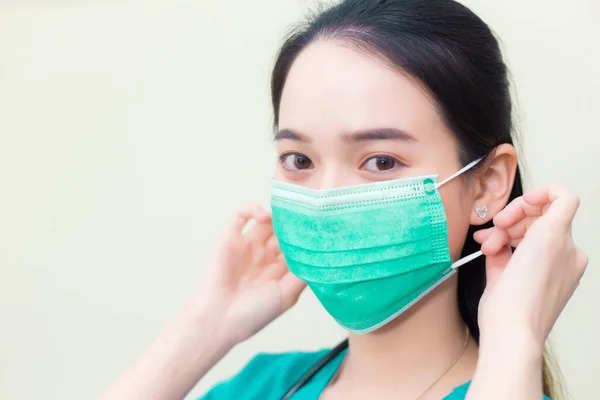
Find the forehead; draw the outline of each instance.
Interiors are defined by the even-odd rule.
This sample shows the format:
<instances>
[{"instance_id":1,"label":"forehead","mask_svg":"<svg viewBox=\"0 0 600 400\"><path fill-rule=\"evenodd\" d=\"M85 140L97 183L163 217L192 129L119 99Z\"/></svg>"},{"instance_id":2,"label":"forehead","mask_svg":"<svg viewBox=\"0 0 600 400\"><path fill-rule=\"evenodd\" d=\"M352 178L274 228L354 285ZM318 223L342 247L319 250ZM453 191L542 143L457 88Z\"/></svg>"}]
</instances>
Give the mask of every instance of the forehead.
<instances>
[{"instance_id":1,"label":"forehead","mask_svg":"<svg viewBox=\"0 0 600 400\"><path fill-rule=\"evenodd\" d=\"M290 69L281 98L279 124L281 128L289 128L313 135L337 133L365 129L389 127L401 129L422 136L443 128L443 124L436 110L435 103L424 89L413 79L399 71L392 68L376 57L357 50L340 42L322 40L311 44L300 53Z\"/></svg>"}]
</instances>

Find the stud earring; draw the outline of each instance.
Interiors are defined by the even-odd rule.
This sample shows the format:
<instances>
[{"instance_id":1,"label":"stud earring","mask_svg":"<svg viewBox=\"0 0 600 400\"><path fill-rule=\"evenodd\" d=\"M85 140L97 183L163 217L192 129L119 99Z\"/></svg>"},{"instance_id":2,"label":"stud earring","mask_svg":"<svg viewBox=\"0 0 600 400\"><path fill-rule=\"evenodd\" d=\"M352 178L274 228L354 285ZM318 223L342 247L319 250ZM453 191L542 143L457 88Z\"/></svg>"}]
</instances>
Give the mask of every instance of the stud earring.
<instances>
[{"instance_id":1,"label":"stud earring","mask_svg":"<svg viewBox=\"0 0 600 400\"><path fill-rule=\"evenodd\" d=\"M486 219L488 211L488 209L486 205L481 205L483 206L477 207L475 209L475 213L482 219Z\"/></svg>"}]
</instances>

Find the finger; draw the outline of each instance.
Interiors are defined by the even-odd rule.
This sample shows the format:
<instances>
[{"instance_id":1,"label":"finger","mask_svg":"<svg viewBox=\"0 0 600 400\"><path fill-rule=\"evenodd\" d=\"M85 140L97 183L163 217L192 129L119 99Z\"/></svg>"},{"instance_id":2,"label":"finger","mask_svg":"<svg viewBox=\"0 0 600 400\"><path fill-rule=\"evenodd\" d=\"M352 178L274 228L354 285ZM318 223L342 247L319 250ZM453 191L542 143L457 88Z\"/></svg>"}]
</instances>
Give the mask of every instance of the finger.
<instances>
[{"instance_id":1,"label":"finger","mask_svg":"<svg viewBox=\"0 0 600 400\"><path fill-rule=\"evenodd\" d=\"M259 205L256 210L255 219L259 222L264 223L268 222L270 223L272 215L271 214L270 210L266 210L261 206Z\"/></svg>"},{"instance_id":2,"label":"finger","mask_svg":"<svg viewBox=\"0 0 600 400\"><path fill-rule=\"evenodd\" d=\"M263 261L263 265L269 265L275 262L280 254L280 252L277 241L276 236L272 235L265 241L263 249L264 250L263 257L264 255Z\"/></svg>"},{"instance_id":3,"label":"finger","mask_svg":"<svg viewBox=\"0 0 600 400\"><path fill-rule=\"evenodd\" d=\"M265 264L265 250L262 246L253 250L251 254L250 262L246 267L246 272L248 276L254 278L263 275L263 271Z\"/></svg>"},{"instance_id":4,"label":"finger","mask_svg":"<svg viewBox=\"0 0 600 400\"><path fill-rule=\"evenodd\" d=\"M524 236L512 238L509 233L505 230L499 230L502 232L497 232L492 235L481 244L481 249L484 254L493 255L500 251L505 245L509 245L510 247L515 248L519 246L524 237Z\"/></svg>"},{"instance_id":5,"label":"finger","mask_svg":"<svg viewBox=\"0 0 600 400\"><path fill-rule=\"evenodd\" d=\"M282 312L288 309L295 304L299 296L303 290L306 286L306 283L288 271L281 279L278 283L280 290L282 302Z\"/></svg>"},{"instance_id":6,"label":"finger","mask_svg":"<svg viewBox=\"0 0 600 400\"><path fill-rule=\"evenodd\" d=\"M276 258L273 262L267 265L262 272L262 277L266 280L280 280L288 271L287 264L284 258Z\"/></svg>"},{"instance_id":7,"label":"finger","mask_svg":"<svg viewBox=\"0 0 600 400\"><path fill-rule=\"evenodd\" d=\"M260 205L256 204L252 204L238 210L235 215L230 226L231 231L237 233L241 233L244 228L248 222L252 219L254 219L258 222L265 222L270 220L270 214L265 211Z\"/></svg>"},{"instance_id":8,"label":"finger","mask_svg":"<svg viewBox=\"0 0 600 400\"><path fill-rule=\"evenodd\" d=\"M487 238L482 244L481 248L482 252L486 255L494 255L510 242L510 237L507 230L497 228L493 228L491 232Z\"/></svg>"},{"instance_id":9,"label":"finger","mask_svg":"<svg viewBox=\"0 0 600 400\"><path fill-rule=\"evenodd\" d=\"M511 239L509 243L507 244L509 244L511 248L517 248L520 244L523 239L524 238L521 238L517 239Z\"/></svg>"},{"instance_id":10,"label":"finger","mask_svg":"<svg viewBox=\"0 0 600 400\"><path fill-rule=\"evenodd\" d=\"M524 197L525 201L530 204L539 204L550 203L547 214L556 219L568 224L572 221L579 207L580 203L579 197L571 194L565 189L557 185L549 185L526 193Z\"/></svg>"},{"instance_id":11,"label":"finger","mask_svg":"<svg viewBox=\"0 0 600 400\"><path fill-rule=\"evenodd\" d=\"M526 233L530 227L536 220L539 217L526 217L521 220L507 229L506 230L511 241L520 240L525 237Z\"/></svg>"},{"instance_id":12,"label":"finger","mask_svg":"<svg viewBox=\"0 0 600 400\"><path fill-rule=\"evenodd\" d=\"M486 255L486 289L494 287L500 278L512 256L512 251L510 246L506 245L499 251L493 255Z\"/></svg>"},{"instance_id":13,"label":"finger","mask_svg":"<svg viewBox=\"0 0 600 400\"><path fill-rule=\"evenodd\" d=\"M265 246L267 253L276 257L280 254L280 250L278 241L275 235L271 235L273 236L269 237L265 244Z\"/></svg>"},{"instance_id":14,"label":"finger","mask_svg":"<svg viewBox=\"0 0 600 400\"><path fill-rule=\"evenodd\" d=\"M495 226L499 228L506 229L516 224L524 218L541 216L543 211L542 206L535 204L530 204L525 201L523 197L518 197L510 203L494 217L493 221Z\"/></svg>"},{"instance_id":15,"label":"finger","mask_svg":"<svg viewBox=\"0 0 600 400\"><path fill-rule=\"evenodd\" d=\"M254 219L258 221L258 222L262 222L266 221L270 219L270 214L266 211L265 211L263 207L258 204L250 204L245 207L238 210L237 213L245 219Z\"/></svg>"},{"instance_id":16,"label":"finger","mask_svg":"<svg viewBox=\"0 0 600 400\"><path fill-rule=\"evenodd\" d=\"M551 203L560 197L564 197L569 195L567 190L557 185L547 185L526 192L523 196L524 200L529 204L536 205L542 205L546 203Z\"/></svg>"},{"instance_id":17,"label":"finger","mask_svg":"<svg viewBox=\"0 0 600 400\"><path fill-rule=\"evenodd\" d=\"M474 240L479 244L481 244L488 238L491 233L493 229L494 228L486 228L488 229L483 229L475 232L473 236Z\"/></svg>"},{"instance_id":18,"label":"finger","mask_svg":"<svg viewBox=\"0 0 600 400\"><path fill-rule=\"evenodd\" d=\"M270 221L265 222L258 222L251 227L245 234L252 242L255 247L264 247L271 236L273 236L273 229Z\"/></svg>"}]
</instances>

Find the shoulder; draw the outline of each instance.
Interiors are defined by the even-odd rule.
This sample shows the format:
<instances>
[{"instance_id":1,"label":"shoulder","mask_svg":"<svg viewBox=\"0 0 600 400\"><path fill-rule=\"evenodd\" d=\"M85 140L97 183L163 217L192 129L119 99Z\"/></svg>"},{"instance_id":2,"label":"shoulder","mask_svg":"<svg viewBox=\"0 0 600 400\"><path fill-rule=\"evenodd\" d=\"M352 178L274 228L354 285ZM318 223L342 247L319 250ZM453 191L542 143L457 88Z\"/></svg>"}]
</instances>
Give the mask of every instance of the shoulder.
<instances>
[{"instance_id":1,"label":"shoulder","mask_svg":"<svg viewBox=\"0 0 600 400\"><path fill-rule=\"evenodd\" d=\"M204 400L223 399L234 399L238 400L259 398L265 400L279 397L288 390L291 386L301 375L330 350L324 349L316 352L294 352L274 354L270 353L261 353L252 358L236 375L216 385L200 399Z\"/></svg>"}]
</instances>

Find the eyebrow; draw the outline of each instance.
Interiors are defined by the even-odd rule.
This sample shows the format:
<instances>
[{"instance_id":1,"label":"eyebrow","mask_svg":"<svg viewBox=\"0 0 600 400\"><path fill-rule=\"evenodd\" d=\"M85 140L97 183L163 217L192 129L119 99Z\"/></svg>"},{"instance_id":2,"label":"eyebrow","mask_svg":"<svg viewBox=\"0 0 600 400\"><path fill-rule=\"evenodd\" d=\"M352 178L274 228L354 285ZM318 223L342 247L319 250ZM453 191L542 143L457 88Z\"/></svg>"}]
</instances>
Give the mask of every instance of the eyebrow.
<instances>
[{"instance_id":1,"label":"eyebrow","mask_svg":"<svg viewBox=\"0 0 600 400\"><path fill-rule=\"evenodd\" d=\"M372 129L357 131L358 132L347 133L343 135L346 141L354 142L358 142L382 140L399 140L409 142L417 142L418 140L413 136L404 131L393 128L379 128L377 129Z\"/></svg>"},{"instance_id":2,"label":"eyebrow","mask_svg":"<svg viewBox=\"0 0 600 400\"><path fill-rule=\"evenodd\" d=\"M285 140L290 140L302 142L310 142L309 138L301 134L290 129L280 129L274 136L274 141Z\"/></svg>"},{"instance_id":3,"label":"eyebrow","mask_svg":"<svg viewBox=\"0 0 600 400\"><path fill-rule=\"evenodd\" d=\"M342 135L345 141L354 142L359 142L383 140L399 140L409 142L417 142L418 140L413 136L401 130L393 128L379 128L375 129L368 129L349 133L345 133ZM280 129L274 136L274 141L285 140L290 140L302 142L310 142L311 140L307 137L290 129Z\"/></svg>"}]
</instances>

